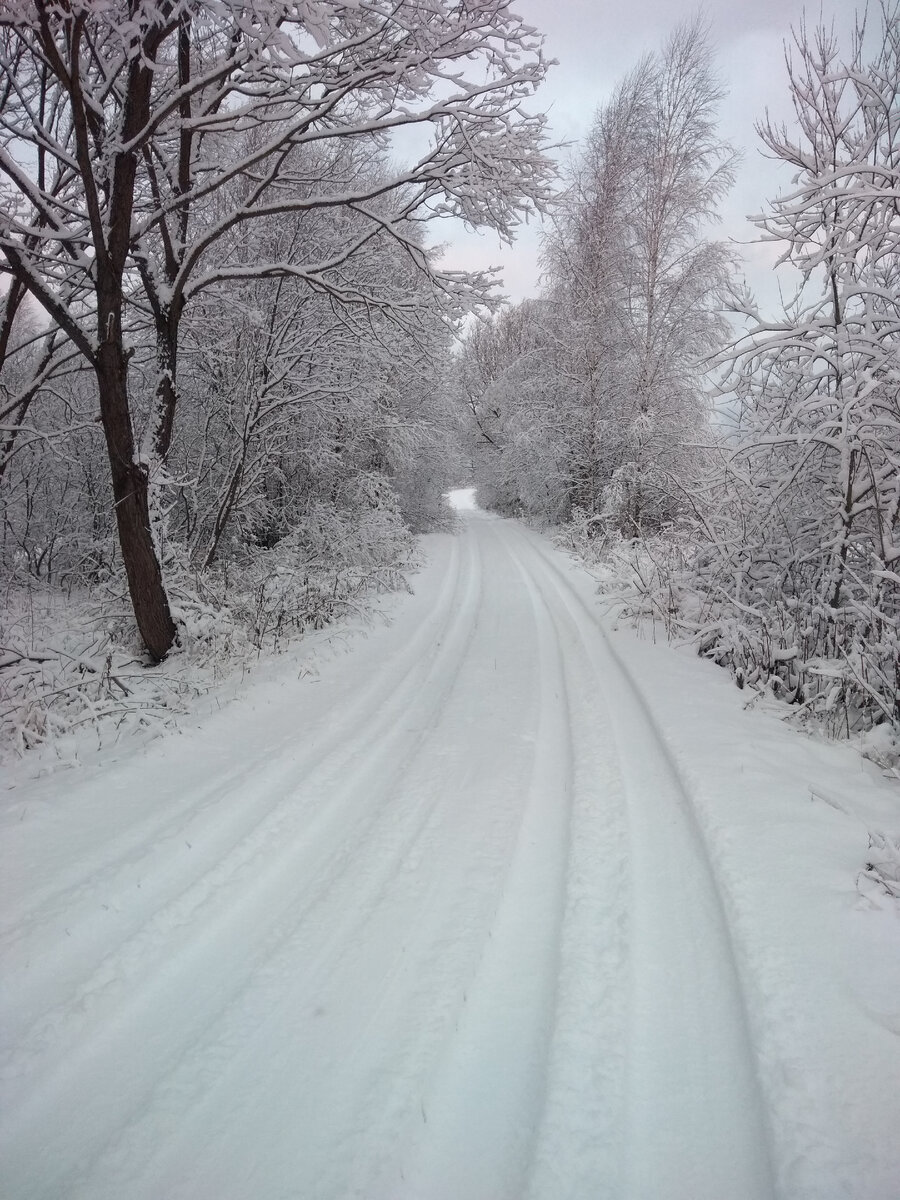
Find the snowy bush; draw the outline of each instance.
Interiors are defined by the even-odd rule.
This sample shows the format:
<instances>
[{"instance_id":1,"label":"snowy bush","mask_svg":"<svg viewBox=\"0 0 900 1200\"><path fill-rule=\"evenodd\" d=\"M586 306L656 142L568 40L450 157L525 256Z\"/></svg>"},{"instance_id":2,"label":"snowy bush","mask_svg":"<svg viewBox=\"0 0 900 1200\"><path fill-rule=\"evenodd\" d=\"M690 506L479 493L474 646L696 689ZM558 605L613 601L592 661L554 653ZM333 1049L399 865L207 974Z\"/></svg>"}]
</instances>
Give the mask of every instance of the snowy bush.
<instances>
[{"instance_id":1,"label":"snowy bush","mask_svg":"<svg viewBox=\"0 0 900 1200\"><path fill-rule=\"evenodd\" d=\"M217 621L208 621L209 615L226 613L257 651L266 648L278 649L286 638L310 628L318 629L355 608L357 600L368 592L394 590L406 586L405 573L415 561L414 540L400 518L395 501L383 482L366 481L363 486L375 494L368 510L344 509L322 501L311 504L305 520L271 549L261 549L241 559L217 563L202 575L202 598L189 585L182 594L178 579L173 580L172 590L178 616L193 644L209 639L212 645L223 635Z\"/></svg>"},{"instance_id":2,"label":"snowy bush","mask_svg":"<svg viewBox=\"0 0 900 1200\"><path fill-rule=\"evenodd\" d=\"M602 531L601 519L580 514L557 535L560 544L585 558L597 578L600 592L625 616L672 641L695 646L698 653L730 670L738 685L789 703L796 717L815 720L836 737L896 727L894 713L900 645L896 622L879 621L870 604L846 605L839 614L824 610L813 588L774 596L752 583L752 575L738 588L733 574L741 569L740 558L734 571L726 567L721 547L702 542L697 529L684 522L658 535L629 539ZM878 735L868 733L873 758L890 766L893 735L885 733L880 753L877 748Z\"/></svg>"},{"instance_id":3,"label":"snowy bush","mask_svg":"<svg viewBox=\"0 0 900 1200\"><path fill-rule=\"evenodd\" d=\"M184 695L194 694L195 686L172 672L148 672L145 659L122 609L122 598L92 596L84 591L63 593L43 583L33 582L8 588L0 617L0 758L24 753L45 742L57 742L87 727L118 734L127 729L165 727ZM122 626L132 635L121 640Z\"/></svg>"},{"instance_id":4,"label":"snowy bush","mask_svg":"<svg viewBox=\"0 0 900 1200\"><path fill-rule=\"evenodd\" d=\"M359 613L365 595L406 587L406 572L417 563L414 539L402 521L394 495L383 478L357 480L356 489L347 489L344 509L322 501L310 505L305 520L274 547L248 551L241 559L221 560L206 570L194 569L175 547L168 546L170 592L180 643L163 664L151 664L139 643L125 594L110 586L65 591L36 579L19 579L8 586L0 616L0 756L20 755L45 742L65 748L69 735L90 727L101 740L139 729L154 732L169 726L188 701L262 653L284 650L304 631L321 629L342 616Z\"/></svg>"},{"instance_id":5,"label":"snowy bush","mask_svg":"<svg viewBox=\"0 0 900 1200\"><path fill-rule=\"evenodd\" d=\"M890 836L881 832L872 831L869 836L869 859L861 876L875 884L879 891L900 900L900 838Z\"/></svg>"},{"instance_id":6,"label":"snowy bush","mask_svg":"<svg viewBox=\"0 0 900 1200\"><path fill-rule=\"evenodd\" d=\"M769 152L795 169L794 187L755 221L793 269L797 291L779 320L761 316L747 297L737 305L749 327L723 357L729 371L726 383L738 400L737 428L719 471L709 480L712 494L695 578L718 626L716 651L744 681L761 683L822 715L831 727L845 731L889 721L900 726L900 481L900 234L896 212L897 183L895 101L900 82L900 8L882 9L882 42L867 61L868 39L861 24L844 56L831 30L797 31L787 67L798 132L766 122L759 130Z\"/></svg>"}]
</instances>

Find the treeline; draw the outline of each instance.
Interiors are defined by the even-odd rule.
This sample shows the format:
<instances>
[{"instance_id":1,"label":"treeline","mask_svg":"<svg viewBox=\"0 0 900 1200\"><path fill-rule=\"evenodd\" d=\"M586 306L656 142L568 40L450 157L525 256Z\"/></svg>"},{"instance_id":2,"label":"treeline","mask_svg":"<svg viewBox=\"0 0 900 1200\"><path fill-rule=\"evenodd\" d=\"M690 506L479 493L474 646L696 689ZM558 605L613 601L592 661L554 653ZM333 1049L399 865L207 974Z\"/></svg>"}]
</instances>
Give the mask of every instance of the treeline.
<instances>
[{"instance_id":1,"label":"treeline","mask_svg":"<svg viewBox=\"0 0 900 1200\"><path fill-rule=\"evenodd\" d=\"M641 61L597 114L544 247L545 287L542 294L471 330L459 364L458 391L470 416L479 496L500 511L562 524L581 550L603 563L630 607L732 669L739 683L764 687L843 730L900 722L900 112L900 9L894 3L858 26L845 50L825 28L795 30L787 64L796 131L765 121L757 128L767 153L794 169L794 184L756 222L792 276L783 313L763 314L740 284L730 249L708 236L718 203L731 181L733 154L716 133L717 86L701 22L679 28L660 53Z\"/></svg>"},{"instance_id":2,"label":"treeline","mask_svg":"<svg viewBox=\"0 0 900 1200\"><path fill-rule=\"evenodd\" d=\"M194 0L17 0L0 4L0 565L4 581L0 661L0 738L11 729L20 748L42 738L54 720L65 729L73 696L94 712L135 689L117 665L125 654L153 664L206 641L227 653L239 643L260 649L290 629L322 624L367 587L396 586L413 552L412 532L440 519L440 492L454 480L459 431L445 390L453 341L461 316L492 297L488 275L440 270L424 238L428 222L452 216L509 238L525 213L547 206L555 168L544 152L544 118L527 107L545 72L539 37L499 0L450 6L438 0L322 0L211 5Z\"/></svg>"}]
</instances>

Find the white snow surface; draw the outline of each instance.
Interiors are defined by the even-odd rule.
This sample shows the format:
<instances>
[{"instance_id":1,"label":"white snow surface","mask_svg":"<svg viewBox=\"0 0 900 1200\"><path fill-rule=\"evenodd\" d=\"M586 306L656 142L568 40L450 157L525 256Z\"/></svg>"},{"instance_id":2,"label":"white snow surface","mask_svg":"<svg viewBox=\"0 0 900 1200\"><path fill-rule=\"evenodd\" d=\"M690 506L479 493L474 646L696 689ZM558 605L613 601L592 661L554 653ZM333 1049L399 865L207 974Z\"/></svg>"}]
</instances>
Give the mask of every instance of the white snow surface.
<instances>
[{"instance_id":1,"label":"white snow surface","mask_svg":"<svg viewBox=\"0 0 900 1200\"><path fill-rule=\"evenodd\" d=\"M757 711L716 667L612 628L600 618L591 578L535 533L461 504L461 533L425 539L428 562L390 619L326 660L273 660L236 700L152 744L114 747L88 766L29 780L26 767L9 772L2 793L2 1100L0 1192L11 1200L604 1200L821 1200L900 1196L900 920L895 902L864 877L869 830L899 832L898 791L849 749L812 742Z\"/></svg>"}]
</instances>

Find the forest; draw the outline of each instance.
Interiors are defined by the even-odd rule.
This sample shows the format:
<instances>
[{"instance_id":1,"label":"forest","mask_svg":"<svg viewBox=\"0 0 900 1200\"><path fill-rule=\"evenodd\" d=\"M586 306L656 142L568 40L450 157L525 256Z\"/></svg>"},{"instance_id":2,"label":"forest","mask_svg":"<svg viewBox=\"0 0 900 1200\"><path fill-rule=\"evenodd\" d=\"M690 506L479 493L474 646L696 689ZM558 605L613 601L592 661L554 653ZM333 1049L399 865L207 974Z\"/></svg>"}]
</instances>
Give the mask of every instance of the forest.
<instances>
[{"instance_id":1,"label":"forest","mask_svg":"<svg viewBox=\"0 0 900 1200\"><path fill-rule=\"evenodd\" d=\"M13 755L97 722L121 728L165 724L190 692L363 604L366 594L408 586L420 533L453 525L441 493L471 483L482 507L547 528L591 564L610 603L730 670L739 686L786 702L792 712L839 735L900 727L900 4L873 9L848 38L812 24L789 31L781 85L795 108L790 126L759 116L761 146L790 170L794 182L756 218L757 236L775 246L785 287L780 311L763 311L745 284L738 250L715 236L718 210L733 181L737 152L717 132L724 87L702 18L686 22L631 69L595 113L588 139L567 153L550 145L539 90L548 68L540 36L507 0L214 0L0 0L0 746ZM455 221L512 240L525 219L543 217L542 291L511 306L491 272L454 270L439 245Z\"/></svg>"}]
</instances>

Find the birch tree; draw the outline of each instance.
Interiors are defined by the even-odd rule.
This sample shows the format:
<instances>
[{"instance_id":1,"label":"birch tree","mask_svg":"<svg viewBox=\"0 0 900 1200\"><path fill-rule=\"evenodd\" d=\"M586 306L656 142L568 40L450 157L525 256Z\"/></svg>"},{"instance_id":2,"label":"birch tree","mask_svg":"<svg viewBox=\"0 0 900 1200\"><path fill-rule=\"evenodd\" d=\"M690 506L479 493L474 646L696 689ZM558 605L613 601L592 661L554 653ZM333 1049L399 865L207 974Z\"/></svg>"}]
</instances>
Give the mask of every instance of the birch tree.
<instances>
[{"instance_id":1,"label":"birch tree","mask_svg":"<svg viewBox=\"0 0 900 1200\"><path fill-rule=\"evenodd\" d=\"M503 469L488 449L483 453L495 478L505 475L502 494L552 520L564 519L577 507L596 523L634 536L662 525L678 506L668 476L684 477L708 418L703 357L720 346L727 333L720 311L731 262L726 249L707 235L719 201L732 180L734 153L716 132L716 112L721 96L703 23L698 20L678 27L659 53L642 59L599 111L576 161L544 246L545 288L541 306L508 322L508 329L529 326L540 351L504 365L503 377L513 386L502 407ZM489 421L499 385L494 380L484 401L475 404L476 418ZM504 341L502 324L494 337L498 350Z\"/></svg>"},{"instance_id":2,"label":"birch tree","mask_svg":"<svg viewBox=\"0 0 900 1200\"><path fill-rule=\"evenodd\" d=\"M717 311L730 264L726 250L706 235L719 201L732 182L735 155L716 131L716 110L724 92L714 76L705 27L699 18L676 29L659 54L646 57L625 78L608 105L598 113L574 179L567 208L546 253L557 296L569 305L580 333L584 404L590 412L590 448L581 471L590 484L578 502L590 510L610 506L611 494L601 499L602 488L615 477L614 521L632 534L661 518L652 475L679 469L679 449L695 439L708 418L702 382L702 356L719 345L725 331Z\"/></svg>"}]
</instances>

